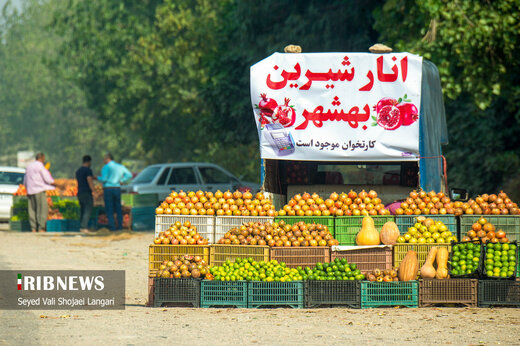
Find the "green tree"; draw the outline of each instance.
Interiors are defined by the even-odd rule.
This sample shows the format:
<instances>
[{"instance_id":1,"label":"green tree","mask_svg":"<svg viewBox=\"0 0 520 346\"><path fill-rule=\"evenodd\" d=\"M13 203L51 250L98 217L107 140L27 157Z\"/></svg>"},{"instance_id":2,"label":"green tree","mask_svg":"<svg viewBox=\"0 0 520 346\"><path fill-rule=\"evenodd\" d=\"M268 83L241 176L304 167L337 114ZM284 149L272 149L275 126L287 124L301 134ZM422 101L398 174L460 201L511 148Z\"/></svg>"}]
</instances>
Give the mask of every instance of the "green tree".
<instances>
[{"instance_id":1,"label":"green tree","mask_svg":"<svg viewBox=\"0 0 520 346\"><path fill-rule=\"evenodd\" d=\"M7 3L0 21L0 55L2 63L0 65L0 120L3 124L0 128L0 155L11 158L3 161L11 165L16 164L16 152L20 150L44 151L52 164L51 170L56 177L72 177L75 169L81 164L81 156L88 153L95 157L96 168L101 164L100 155L107 150L112 150L116 155L123 152L121 143L105 135L104 126L97 118L97 114L87 107L85 95L74 82L67 80L59 70L64 67L57 64L51 67L47 62L59 58L56 54L57 47L61 44L61 38L46 30L52 18L53 10L61 5L59 1L44 3L33 1L26 1L22 12L15 11Z\"/></svg>"},{"instance_id":2,"label":"green tree","mask_svg":"<svg viewBox=\"0 0 520 346\"><path fill-rule=\"evenodd\" d=\"M520 133L520 64L516 58L520 52L520 0L481 1L403 0L387 0L383 6L375 11L375 27L381 34L382 40L398 50L407 51L419 54L432 61L438 66L445 95L450 143L445 149L449 169L448 173L450 185L469 188L474 193L495 192L504 186L512 185L520 166L520 140L516 134Z\"/></svg>"}]
</instances>

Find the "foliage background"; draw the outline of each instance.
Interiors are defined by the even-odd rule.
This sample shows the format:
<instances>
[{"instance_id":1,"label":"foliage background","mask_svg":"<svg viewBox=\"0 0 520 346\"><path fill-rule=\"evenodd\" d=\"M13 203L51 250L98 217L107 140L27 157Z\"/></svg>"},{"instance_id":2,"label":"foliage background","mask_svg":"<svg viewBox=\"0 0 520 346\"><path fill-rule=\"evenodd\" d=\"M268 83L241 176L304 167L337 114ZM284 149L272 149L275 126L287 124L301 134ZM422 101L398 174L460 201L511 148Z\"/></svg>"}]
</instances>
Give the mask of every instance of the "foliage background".
<instances>
[{"instance_id":1,"label":"foliage background","mask_svg":"<svg viewBox=\"0 0 520 346\"><path fill-rule=\"evenodd\" d=\"M301 45L306 52L337 51L364 51L375 42L385 43L397 50L419 54L434 62L440 70L446 103L450 143L444 147L450 186L468 188L473 194L507 189L520 200L520 111L519 54L520 0L475 1L410 0L362 1L315 1L187 0L130 0L122 2L95 0L21 0L21 8L7 1L0 18L0 163L14 164L17 150L44 151L51 162L54 175L70 177L86 152L94 157L94 168L100 169L102 152L110 151L120 160L136 160L142 164L171 161L213 161L250 180L259 180L258 140L252 119L249 92L249 66L291 43Z\"/></svg>"}]
</instances>

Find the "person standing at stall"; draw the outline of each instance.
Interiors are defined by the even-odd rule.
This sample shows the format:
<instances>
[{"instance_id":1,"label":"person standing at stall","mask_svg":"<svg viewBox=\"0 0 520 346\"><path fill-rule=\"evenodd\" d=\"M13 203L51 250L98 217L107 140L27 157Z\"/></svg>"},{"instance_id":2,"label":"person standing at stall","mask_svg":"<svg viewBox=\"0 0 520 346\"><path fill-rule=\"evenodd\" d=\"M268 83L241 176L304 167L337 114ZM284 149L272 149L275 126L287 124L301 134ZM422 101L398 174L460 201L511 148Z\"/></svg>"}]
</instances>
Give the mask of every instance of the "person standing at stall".
<instances>
[{"instance_id":1,"label":"person standing at stall","mask_svg":"<svg viewBox=\"0 0 520 346\"><path fill-rule=\"evenodd\" d=\"M121 183L128 181L132 178L132 174L127 168L113 160L113 156L109 153L105 154L103 159L104 165L101 171L101 175L97 178L103 185L105 209L107 216L110 231L123 229L122 228L121 190ZM114 218L114 210L117 215L117 227L116 229Z\"/></svg>"},{"instance_id":2,"label":"person standing at stall","mask_svg":"<svg viewBox=\"0 0 520 346\"><path fill-rule=\"evenodd\" d=\"M91 168L91 163L92 159L90 155L85 155L82 159L82 165L76 172L76 178L78 185L78 198L80 205L80 221L81 223L80 230L85 233L88 232L88 223L92 212L93 206L93 191L95 191L94 184L94 179L96 179L93 175Z\"/></svg>"},{"instance_id":3,"label":"person standing at stall","mask_svg":"<svg viewBox=\"0 0 520 346\"><path fill-rule=\"evenodd\" d=\"M24 178L24 184L27 190L28 202L28 211L30 224L32 232L45 232L48 213L48 204L46 195L46 191L55 189L56 185L52 176L44 164L45 160L45 155L41 152L36 155L36 160L27 166Z\"/></svg>"}]
</instances>

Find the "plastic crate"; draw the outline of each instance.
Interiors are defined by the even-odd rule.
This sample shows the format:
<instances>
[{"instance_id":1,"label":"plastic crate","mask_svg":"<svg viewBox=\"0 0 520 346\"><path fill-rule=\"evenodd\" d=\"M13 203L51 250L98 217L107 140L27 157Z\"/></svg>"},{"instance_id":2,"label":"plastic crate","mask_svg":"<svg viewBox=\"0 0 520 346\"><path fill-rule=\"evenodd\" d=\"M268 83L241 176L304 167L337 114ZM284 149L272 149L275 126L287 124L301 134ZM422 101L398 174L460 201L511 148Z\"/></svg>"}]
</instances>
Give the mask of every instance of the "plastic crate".
<instances>
[{"instance_id":1,"label":"plastic crate","mask_svg":"<svg viewBox=\"0 0 520 346\"><path fill-rule=\"evenodd\" d=\"M411 250L416 251L418 259L419 265L419 269L423 265L431 248L435 246L441 248L439 247L444 247L451 251L451 244L440 243L440 244L433 243L431 244L395 244L393 247L393 266L398 267L408 251Z\"/></svg>"},{"instance_id":2,"label":"plastic crate","mask_svg":"<svg viewBox=\"0 0 520 346\"><path fill-rule=\"evenodd\" d=\"M361 308L372 308L386 306L395 306L418 307L419 289L419 281L391 282L379 282L361 281Z\"/></svg>"},{"instance_id":3,"label":"plastic crate","mask_svg":"<svg viewBox=\"0 0 520 346\"><path fill-rule=\"evenodd\" d=\"M12 219L9 223L9 227L11 231L24 232L30 232L31 230L30 223L28 220L12 221Z\"/></svg>"},{"instance_id":4,"label":"plastic crate","mask_svg":"<svg viewBox=\"0 0 520 346\"><path fill-rule=\"evenodd\" d=\"M363 272L370 271L377 269L385 270L386 269L392 269L392 246L386 245L382 245L378 246L332 246L331 261L333 261L337 258L345 258L349 264L356 264L358 269Z\"/></svg>"},{"instance_id":5,"label":"plastic crate","mask_svg":"<svg viewBox=\"0 0 520 346\"><path fill-rule=\"evenodd\" d=\"M334 235L334 230L335 224L333 216L278 216L274 218L274 222L278 222L282 220L286 223L291 225L298 222L302 221L306 223L313 224L311 223L321 224L327 226L330 232Z\"/></svg>"},{"instance_id":6,"label":"plastic crate","mask_svg":"<svg viewBox=\"0 0 520 346\"><path fill-rule=\"evenodd\" d=\"M423 279L419 281L419 307L434 306L448 304L459 304L471 307L477 307L477 291L478 279L449 279L445 280L431 279Z\"/></svg>"},{"instance_id":7,"label":"plastic crate","mask_svg":"<svg viewBox=\"0 0 520 346\"><path fill-rule=\"evenodd\" d=\"M233 261L237 258L247 258L252 257L256 261L269 261L270 257L269 246L236 245L213 244L209 246L210 250L210 257L209 264L212 266L219 266L228 260Z\"/></svg>"},{"instance_id":8,"label":"plastic crate","mask_svg":"<svg viewBox=\"0 0 520 346\"><path fill-rule=\"evenodd\" d=\"M200 302L201 280L195 279L190 279L182 278L178 279L168 278L154 278L154 307L161 307L163 304L180 306L191 305L194 307L200 307Z\"/></svg>"},{"instance_id":9,"label":"plastic crate","mask_svg":"<svg viewBox=\"0 0 520 346\"><path fill-rule=\"evenodd\" d=\"M518 264L519 254L518 244L515 240L514 242L510 242L509 244L514 244L516 247L515 259L516 258L515 270L512 276L503 278L503 277L488 276L486 271L485 268L485 264L487 259L486 257L487 249L487 245L489 244L484 244L483 251L483 257L482 261L483 263L482 274L482 278L496 280L513 280L517 277L518 273L518 268L519 262Z\"/></svg>"},{"instance_id":10,"label":"plastic crate","mask_svg":"<svg viewBox=\"0 0 520 346\"><path fill-rule=\"evenodd\" d=\"M314 267L316 263L321 262L321 263L330 262L330 254L331 252L330 247L272 247L270 250L270 256L271 260L276 260L279 262L285 262L287 268L295 268L299 266L304 267Z\"/></svg>"},{"instance_id":11,"label":"plastic crate","mask_svg":"<svg viewBox=\"0 0 520 346\"><path fill-rule=\"evenodd\" d=\"M444 223L447 227L449 231L459 239L460 239L460 234L457 219L457 217L453 215L439 215L413 215L412 216L398 215L395 216L395 221L398 227L401 234L405 234L408 230L408 228L413 226L417 223L416 218L419 216L423 216L427 218L430 218L435 221L440 221Z\"/></svg>"},{"instance_id":12,"label":"plastic crate","mask_svg":"<svg viewBox=\"0 0 520 346\"><path fill-rule=\"evenodd\" d=\"M248 307L253 308L268 307L283 306L295 308L304 308L304 281L282 282L250 281L248 284Z\"/></svg>"},{"instance_id":13,"label":"plastic crate","mask_svg":"<svg viewBox=\"0 0 520 346\"><path fill-rule=\"evenodd\" d=\"M155 207L159 204L158 194L154 193L149 194L122 194L121 199L122 205L126 206L135 207Z\"/></svg>"},{"instance_id":14,"label":"plastic crate","mask_svg":"<svg viewBox=\"0 0 520 346\"><path fill-rule=\"evenodd\" d=\"M305 282L305 307L336 306L347 306L351 308L360 308L360 281L353 281L349 280L341 281L332 281L310 280Z\"/></svg>"},{"instance_id":15,"label":"plastic crate","mask_svg":"<svg viewBox=\"0 0 520 346\"><path fill-rule=\"evenodd\" d=\"M163 261L167 260L167 261L171 260L173 256L191 255L195 256L196 255L201 256L209 265L209 252L210 254L209 246L193 245L149 245L149 276L155 276L158 269Z\"/></svg>"},{"instance_id":16,"label":"plastic crate","mask_svg":"<svg viewBox=\"0 0 520 346\"><path fill-rule=\"evenodd\" d=\"M215 216L215 232L214 243L218 242L230 229L238 227L245 223L252 222L256 223L258 222L262 223L269 222L274 222L274 217L252 216L248 217L240 216Z\"/></svg>"},{"instance_id":17,"label":"plastic crate","mask_svg":"<svg viewBox=\"0 0 520 346\"><path fill-rule=\"evenodd\" d=\"M520 241L520 215L460 215L460 230L462 235L467 233L471 229L472 225L480 219L480 217L484 217L486 220L494 225L496 230L501 229L506 233L507 238L511 241Z\"/></svg>"},{"instance_id":18,"label":"plastic crate","mask_svg":"<svg viewBox=\"0 0 520 346\"><path fill-rule=\"evenodd\" d=\"M344 216L340 217L336 217L334 223L334 238L339 241L339 245L350 246L356 245L355 239L362 226L362 221L365 216ZM374 221L375 228L380 230L386 222L395 221L395 216L379 215L377 216L371 216Z\"/></svg>"},{"instance_id":19,"label":"plastic crate","mask_svg":"<svg viewBox=\"0 0 520 346\"><path fill-rule=\"evenodd\" d=\"M173 215L155 215L155 236L157 237L160 232L164 232L166 230L173 224L178 221L182 223L189 221L192 225L196 227L197 231L203 238L208 239L209 244L215 243L215 217L211 216L195 216Z\"/></svg>"},{"instance_id":20,"label":"plastic crate","mask_svg":"<svg viewBox=\"0 0 520 346\"><path fill-rule=\"evenodd\" d=\"M247 308L248 298L248 281L215 281L203 280L201 286L201 307L205 308L214 307L228 307Z\"/></svg>"},{"instance_id":21,"label":"plastic crate","mask_svg":"<svg viewBox=\"0 0 520 346\"><path fill-rule=\"evenodd\" d=\"M153 231L155 228L155 207L134 207L131 211L131 229L135 231Z\"/></svg>"},{"instance_id":22,"label":"plastic crate","mask_svg":"<svg viewBox=\"0 0 520 346\"><path fill-rule=\"evenodd\" d=\"M478 284L478 307L503 306L513 306L520 307L520 281L496 280L481 280Z\"/></svg>"},{"instance_id":23,"label":"plastic crate","mask_svg":"<svg viewBox=\"0 0 520 346\"><path fill-rule=\"evenodd\" d=\"M19 195L13 195L13 205L16 205L17 202L23 201L24 203L28 203L28 198L25 194L25 196Z\"/></svg>"},{"instance_id":24,"label":"plastic crate","mask_svg":"<svg viewBox=\"0 0 520 346\"><path fill-rule=\"evenodd\" d=\"M452 264L451 266L453 255L454 257L454 252L452 251L449 252L448 271L451 278L479 278L482 274L483 265L484 261L484 245L479 239L478 241L462 242L451 242L452 250L455 245L462 244L472 243L482 246L479 255L479 261L477 269L471 274L455 275L452 272Z\"/></svg>"},{"instance_id":25,"label":"plastic crate","mask_svg":"<svg viewBox=\"0 0 520 346\"><path fill-rule=\"evenodd\" d=\"M47 220L46 227L46 231L49 232L79 232L80 230L80 221L78 220L56 219L54 220Z\"/></svg>"}]
</instances>

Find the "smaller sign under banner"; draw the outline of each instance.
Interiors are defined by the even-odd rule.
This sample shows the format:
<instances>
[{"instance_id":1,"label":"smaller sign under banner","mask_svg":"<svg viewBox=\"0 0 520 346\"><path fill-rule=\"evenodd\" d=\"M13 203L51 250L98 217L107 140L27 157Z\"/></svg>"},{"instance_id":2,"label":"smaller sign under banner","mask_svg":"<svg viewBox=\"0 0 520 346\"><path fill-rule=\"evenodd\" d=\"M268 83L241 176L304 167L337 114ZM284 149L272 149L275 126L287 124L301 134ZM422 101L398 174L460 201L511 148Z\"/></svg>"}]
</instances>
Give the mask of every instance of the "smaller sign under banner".
<instances>
[{"instance_id":1,"label":"smaller sign under banner","mask_svg":"<svg viewBox=\"0 0 520 346\"><path fill-rule=\"evenodd\" d=\"M369 53L316 53L294 54L275 53L251 67L251 98L258 131L262 159L279 159L313 161L415 161L419 159L419 121L421 94L422 58L408 53L373 54Z\"/></svg>"}]
</instances>

